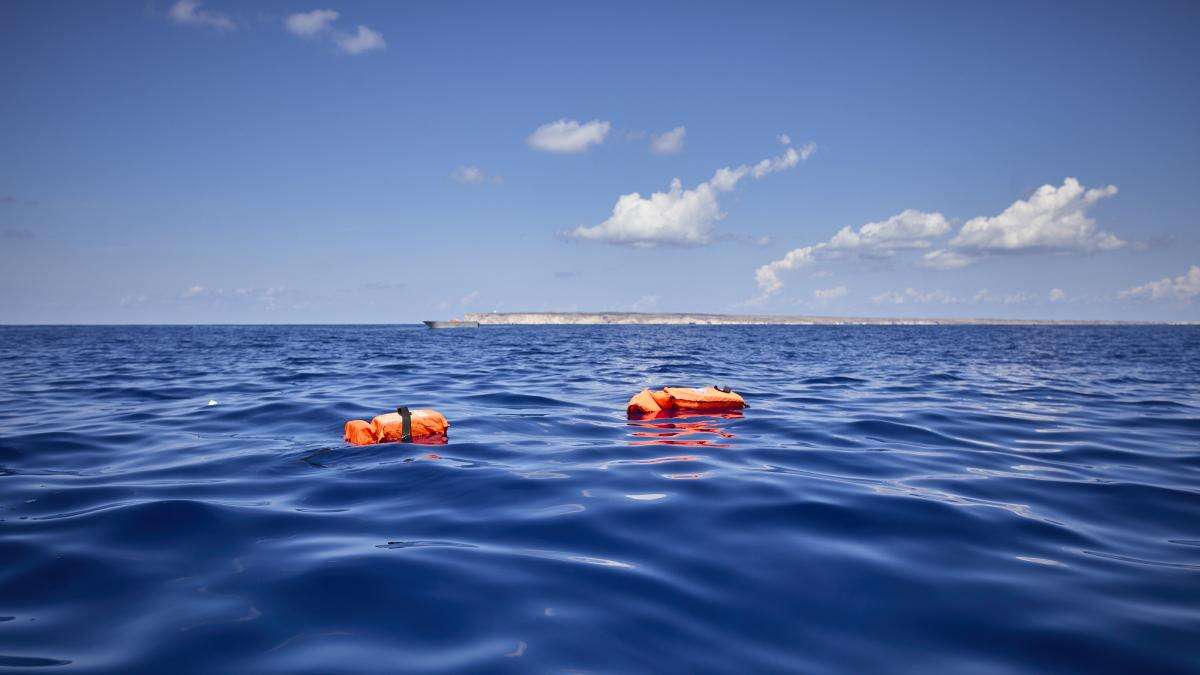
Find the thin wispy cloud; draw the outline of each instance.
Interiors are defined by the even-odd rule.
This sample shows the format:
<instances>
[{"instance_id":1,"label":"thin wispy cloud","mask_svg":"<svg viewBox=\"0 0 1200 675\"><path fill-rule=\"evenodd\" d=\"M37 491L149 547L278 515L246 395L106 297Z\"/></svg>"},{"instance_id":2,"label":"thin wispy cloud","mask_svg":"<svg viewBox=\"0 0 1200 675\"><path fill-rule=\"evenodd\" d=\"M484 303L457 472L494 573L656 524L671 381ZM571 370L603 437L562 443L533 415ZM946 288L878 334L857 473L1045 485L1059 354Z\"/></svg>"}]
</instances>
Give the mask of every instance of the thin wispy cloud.
<instances>
[{"instance_id":1,"label":"thin wispy cloud","mask_svg":"<svg viewBox=\"0 0 1200 675\"><path fill-rule=\"evenodd\" d=\"M375 281L366 283L359 285L359 290L372 292L395 291L399 291L406 288L406 284L402 282L388 281Z\"/></svg>"},{"instance_id":2,"label":"thin wispy cloud","mask_svg":"<svg viewBox=\"0 0 1200 675\"><path fill-rule=\"evenodd\" d=\"M987 289L980 289L969 297L961 297L941 289L925 291L910 287L898 290L885 291L871 297L871 303L881 306L905 306L909 305L934 306L1021 305L1037 302L1041 296L1025 291L1002 293L995 293ZM1065 294L1059 289L1053 289L1048 295L1050 302L1057 302L1066 298Z\"/></svg>"},{"instance_id":3,"label":"thin wispy cloud","mask_svg":"<svg viewBox=\"0 0 1200 675\"><path fill-rule=\"evenodd\" d=\"M678 126L671 130L660 134L652 134L650 144L651 151L656 154L664 155L671 154L677 154L683 151L684 143L684 137L686 134L686 129L682 126Z\"/></svg>"},{"instance_id":4,"label":"thin wispy cloud","mask_svg":"<svg viewBox=\"0 0 1200 675\"><path fill-rule=\"evenodd\" d=\"M584 123L571 119L564 118L538 127L526 140L532 148L546 152L565 154L581 153L593 146L603 142L611 129L611 123L607 121L595 120Z\"/></svg>"},{"instance_id":5,"label":"thin wispy cloud","mask_svg":"<svg viewBox=\"0 0 1200 675\"><path fill-rule=\"evenodd\" d=\"M340 12L332 9L315 9L310 11L290 14L283 19L283 26L286 31L296 36L307 39L323 39L331 41L336 48L344 53L354 55L385 49L388 44L381 33L364 25L358 25L355 31L349 32L337 29L334 24L341 16Z\"/></svg>"},{"instance_id":6,"label":"thin wispy cloud","mask_svg":"<svg viewBox=\"0 0 1200 675\"><path fill-rule=\"evenodd\" d=\"M874 296L870 299L875 305L934 304L955 304L961 301L958 298L942 290L937 290L926 292L919 291L911 287L909 287L901 291L888 291Z\"/></svg>"},{"instance_id":7,"label":"thin wispy cloud","mask_svg":"<svg viewBox=\"0 0 1200 675\"><path fill-rule=\"evenodd\" d=\"M224 14L206 10L201 8L202 3L198 0L179 0L167 10L169 18L176 23L214 29L220 31L231 31L237 27L235 22Z\"/></svg>"},{"instance_id":8,"label":"thin wispy cloud","mask_svg":"<svg viewBox=\"0 0 1200 675\"><path fill-rule=\"evenodd\" d=\"M825 289L818 289L813 291L813 298L820 302L826 302L840 298L845 297L849 292L848 288L843 285Z\"/></svg>"},{"instance_id":9,"label":"thin wispy cloud","mask_svg":"<svg viewBox=\"0 0 1200 675\"><path fill-rule=\"evenodd\" d=\"M715 224L725 216L718 201L721 193L731 192L745 177L760 179L770 174L792 168L814 151L815 145L810 144L799 150L790 146L784 154L763 160L756 164L718 169L709 180L685 190L678 178L672 180L667 192L655 192L646 197L636 192L620 196L607 220L593 227L580 226L566 233L568 237L583 241L593 241L639 247L651 247L660 245L681 246L697 246L712 243Z\"/></svg>"},{"instance_id":10,"label":"thin wispy cloud","mask_svg":"<svg viewBox=\"0 0 1200 675\"><path fill-rule=\"evenodd\" d=\"M386 42L381 33L373 30L364 25L359 25L355 33L338 33L334 35L334 41L344 53L356 55L378 50L386 49Z\"/></svg>"},{"instance_id":11,"label":"thin wispy cloud","mask_svg":"<svg viewBox=\"0 0 1200 675\"><path fill-rule=\"evenodd\" d=\"M339 12L328 9L317 9L309 12L289 14L284 20L285 29L292 34L302 37L312 37L331 31L333 22L339 18Z\"/></svg>"},{"instance_id":12,"label":"thin wispy cloud","mask_svg":"<svg viewBox=\"0 0 1200 675\"><path fill-rule=\"evenodd\" d=\"M1013 305L1031 303L1039 297L1024 291L1004 293L994 293L987 289L982 289L974 294L970 301L973 304Z\"/></svg>"},{"instance_id":13,"label":"thin wispy cloud","mask_svg":"<svg viewBox=\"0 0 1200 675\"><path fill-rule=\"evenodd\" d=\"M658 308L661 297L656 294L649 294L641 297L630 305L630 310L636 312L651 312Z\"/></svg>"},{"instance_id":14,"label":"thin wispy cloud","mask_svg":"<svg viewBox=\"0 0 1200 675\"><path fill-rule=\"evenodd\" d=\"M313 298L306 292L284 286L261 287L213 288L197 284L187 288L177 296L176 301L182 303L212 307L224 307L251 306L268 311L305 309L312 306Z\"/></svg>"},{"instance_id":15,"label":"thin wispy cloud","mask_svg":"<svg viewBox=\"0 0 1200 675\"><path fill-rule=\"evenodd\" d=\"M504 182L502 177L497 175L490 175L480 167L472 165L463 165L456 168L451 174L451 179L462 184L477 184L490 183L496 185L502 184Z\"/></svg>"}]
</instances>

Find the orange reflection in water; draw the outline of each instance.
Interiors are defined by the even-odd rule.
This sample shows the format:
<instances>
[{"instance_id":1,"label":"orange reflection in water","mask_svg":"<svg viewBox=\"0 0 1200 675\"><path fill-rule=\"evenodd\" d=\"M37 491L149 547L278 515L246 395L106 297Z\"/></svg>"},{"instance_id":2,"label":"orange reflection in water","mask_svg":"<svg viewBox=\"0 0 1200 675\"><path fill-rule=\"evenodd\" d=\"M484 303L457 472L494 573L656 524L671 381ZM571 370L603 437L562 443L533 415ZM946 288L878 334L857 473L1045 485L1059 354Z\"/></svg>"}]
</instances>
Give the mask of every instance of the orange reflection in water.
<instances>
[{"instance_id":1,"label":"orange reflection in water","mask_svg":"<svg viewBox=\"0 0 1200 675\"><path fill-rule=\"evenodd\" d=\"M734 419L744 417L740 410L731 412L707 414L680 413L665 417L662 413L654 417L630 420L629 424L637 429L630 435L637 439L628 443L634 446L661 445L703 447L730 447L719 441L736 437L733 433L722 429L718 426L720 419ZM697 418L687 422L686 418Z\"/></svg>"}]
</instances>

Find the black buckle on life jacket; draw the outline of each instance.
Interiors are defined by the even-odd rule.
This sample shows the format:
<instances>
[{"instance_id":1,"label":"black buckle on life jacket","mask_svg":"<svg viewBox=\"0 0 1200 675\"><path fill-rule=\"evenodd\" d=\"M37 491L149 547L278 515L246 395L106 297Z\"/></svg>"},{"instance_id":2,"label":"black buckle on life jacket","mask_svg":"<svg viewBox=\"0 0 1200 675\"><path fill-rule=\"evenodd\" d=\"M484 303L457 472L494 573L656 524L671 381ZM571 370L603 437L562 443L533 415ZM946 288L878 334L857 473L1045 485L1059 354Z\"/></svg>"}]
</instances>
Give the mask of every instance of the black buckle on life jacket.
<instances>
[{"instance_id":1,"label":"black buckle on life jacket","mask_svg":"<svg viewBox=\"0 0 1200 675\"><path fill-rule=\"evenodd\" d=\"M401 406L396 409L396 412L400 415L402 423L402 433L401 442L412 442L411 425L411 410L406 406Z\"/></svg>"}]
</instances>

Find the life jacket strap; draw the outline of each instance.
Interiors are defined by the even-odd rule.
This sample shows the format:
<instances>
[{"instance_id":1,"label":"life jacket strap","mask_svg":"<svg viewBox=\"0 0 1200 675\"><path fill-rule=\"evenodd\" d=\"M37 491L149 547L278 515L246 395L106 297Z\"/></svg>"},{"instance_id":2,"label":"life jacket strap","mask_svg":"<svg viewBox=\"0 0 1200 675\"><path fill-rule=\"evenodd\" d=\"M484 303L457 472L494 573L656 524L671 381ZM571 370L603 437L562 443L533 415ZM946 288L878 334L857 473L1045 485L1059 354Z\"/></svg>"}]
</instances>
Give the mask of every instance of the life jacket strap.
<instances>
[{"instance_id":1,"label":"life jacket strap","mask_svg":"<svg viewBox=\"0 0 1200 675\"><path fill-rule=\"evenodd\" d=\"M400 415L402 424L402 431L401 442L412 442L411 411L407 406L401 406L396 409L396 412Z\"/></svg>"}]
</instances>

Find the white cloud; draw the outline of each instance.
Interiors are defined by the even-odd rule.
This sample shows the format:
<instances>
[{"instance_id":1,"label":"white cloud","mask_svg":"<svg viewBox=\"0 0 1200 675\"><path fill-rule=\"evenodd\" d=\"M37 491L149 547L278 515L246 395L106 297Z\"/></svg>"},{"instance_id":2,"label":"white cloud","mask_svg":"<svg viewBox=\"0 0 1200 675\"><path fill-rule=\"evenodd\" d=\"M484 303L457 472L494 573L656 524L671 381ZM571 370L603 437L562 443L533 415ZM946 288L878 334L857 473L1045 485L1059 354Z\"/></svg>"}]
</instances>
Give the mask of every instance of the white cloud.
<instances>
[{"instance_id":1,"label":"white cloud","mask_svg":"<svg viewBox=\"0 0 1200 675\"><path fill-rule=\"evenodd\" d=\"M872 297L871 301L875 304L957 304L960 300L944 291L936 290L929 292L922 292L910 287L902 291L888 291Z\"/></svg>"},{"instance_id":2,"label":"white cloud","mask_svg":"<svg viewBox=\"0 0 1200 675\"><path fill-rule=\"evenodd\" d=\"M267 287L247 287L232 289L207 287L202 285L193 285L181 293L177 298L191 306L228 307L253 305L271 311L286 309L305 309L312 306L313 300L306 292L281 286Z\"/></svg>"},{"instance_id":3,"label":"white cloud","mask_svg":"<svg viewBox=\"0 0 1200 675\"><path fill-rule=\"evenodd\" d=\"M932 245L930 240L946 233L950 228L950 224L941 213L929 213L908 209L883 221L864 224L857 231L849 226L844 227L829 240L829 247L837 249L864 249L887 253L892 250L928 248Z\"/></svg>"},{"instance_id":4,"label":"white cloud","mask_svg":"<svg viewBox=\"0 0 1200 675\"><path fill-rule=\"evenodd\" d=\"M968 256L952 251L944 249L938 249L924 254L919 263L921 266L935 269L956 269L964 267L972 263L973 259Z\"/></svg>"},{"instance_id":5,"label":"white cloud","mask_svg":"<svg viewBox=\"0 0 1200 675\"><path fill-rule=\"evenodd\" d=\"M723 217L717 197L719 189L710 183L701 183L695 189L685 190L677 177L672 182L667 192L656 192L645 198L638 193L630 193L619 198L609 219L594 227L580 226L569 232L569 236L579 239L646 247L662 244L683 246L708 244L711 239L711 232L716 222Z\"/></svg>"},{"instance_id":6,"label":"white cloud","mask_svg":"<svg viewBox=\"0 0 1200 675\"><path fill-rule=\"evenodd\" d=\"M465 184L481 184L485 182L489 182L497 185L503 183L503 177L494 175L490 177L484 170L477 166L471 165L463 165L456 168L451 174L451 178L457 182Z\"/></svg>"},{"instance_id":7,"label":"white cloud","mask_svg":"<svg viewBox=\"0 0 1200 675\"><path fill-rule=\"evenodd\" d=\"M848 294L848 290L845 285L835 287L826 289L818 289L813 291L814 300L822 301L827 301L843 297Z\"/></svg>"},{"instance_id":8,"label":"white cloud","mask_svg":"<svg viewBox=\"0 0 1200 675\"><path fill-rule=\"evenodd\" d=\"M719 193L731 191L748 175L756 179L795 166L805 154L789 147L785 155L763 160L754 166L746 165L718 169L710 179L686 191L678 178L673 179L667 192L654 192L647 198L636 192L620 196L609 219L592 227L579 226L566 234L576 239L642 247L661 245L688 246L710 244L715 223L724 217L718 199Z\"/></svg>"},{"instance_id":9,"label":"white cloud","mask_svg":"<svg viewBox=\"0 0 1200 675\"><path fill-rule=\"evenodd\" d=\"M1130 299L1163 300L1172 299L1189 302L1200 293L1200 266L1192 265L1186 273L1173 278L1167 277L1138 286L1127 289L1118 294L1118 299Z\"/></svg>"},{"instance_id":10,"label":"white cloud","mask_svg":"<svg viewBox=\"0 0 1200 675\"><path fill-rule=\"evenodd\" d=\"M461 183L480 183L486 180L486 176L483 170L476 166L460 166L450 175L454 180Z\"/></svg>"},{"instance_id":11,"label":"white cloud","mask_svg":"<svg viewBox=\"0 0 1200 675\"><path fill-rule=\"evenodd\" d=\"M998 215L990 217L979 216L967 221L948 242L944 237L950 234L951 224L941 213L906 210L884 221L865 224L856 229L846 225L827 241L795 249L782 259L762 265L755 274L760 294L753 302L761 302L784 287L778 272L809 264L816 260L837 258L839 252L853 252L860 256L872 258L892 256L896 251L935 248L923 254L917 262L922 267L945 270L965 267L980 257L994 253L1039 252L1088 252L1112 250L1124 246L1125 242L1110 233L1098 231L1086 212L1094 203L1118 193L1115 186L1087 189L1075 179L1067 177L1061 186L1043 185L1027 200L1018 200Z\"/></svg>"},{"instance_id":12,"label":"white cloud","mask_svg":"<svg viewBox=\"0 0 1200 675\"><path fill-rule=\"evenodd\" d=\"M650 143L651 151L656 154L676 154L682 151L684 143L684 138L686 131L685 126L678 126L671 130L660 134L652 134Z\"/></svg>"},{"instance_id":13,"label":"white cloud","mask_svg":"<svg viewBox=\"0 0 1200 675\"><path fill-rule=\"evenodd\" d=\"M1062 288L1052 288L1048 294L1048 299L1052 302L1059 302L1067 299L1067 294Z\"/></svg>"},{"instance_id":14,"label":"white cloud","mask_svg":"<svg viewBox=\"0 0 1200 675\"><path fill-rule=\"evenodd\" d=\"M761 295L751 302L761 302L784 287L778 273L810 265L822 256L827 256L829 251L853 251L875 257L887 255L896 250L929 247L931 238L944 234L951 226L941 213L927 213L909 209L880 222L867 223L856 230L849 226L844 227L828 241L794 249L778 260L767 263L756 270L756 281Z\"/></svg>"},{"instance_id":15,"label":"white cloud","mask_svg":"<svg viewBox=\"0 0 1200 675\"><path fill-rule=\"evenodd\" d=\"M363 25L359 25L356 32L352 34L346 33L339 33L334 36L334 40L342 51L349 54L355 55L375 50L381 50L386 48L386 42L381 34Z\"/></svg>"},{"instance_id":16,"label":"white cloud","mask_svg":"<svg viewBox=\"0 0 1200 675\"><path fill-rule=\"evenodd\" d=\"M1095 230L1095 221L1086 215L1086 210L1100 200L1116 194L1118 189L1112 185L1102 188L1086 189L1074 178L1067 177L1062 186L1043 185L1027 200L1018 200L997 216L973 218L965 223L957 235L950 243L950 247L977 252L1006 252L1026 250L1081 251L1110 250L1122 247L1126 243L1113 235Z\"/></svg>"},{"instance_id":17,"label":"white cloud","mask_svg":"<svg viewBox=\"0 0 1200 675\"><path fill-rule=\"evenodd\" d=\"M781 134L777 136L777 141L782 145L786 146L791 144L792 140L788 134Z\"/></svg>"},{"instance_id":18,"label":"white cloud","mask_svg":"<svg viewBox=\"0 0 1200 675\"><path fill-rule=\"evenodd\" d=\"M762 295L756 300L760 301L783 288L783 284L779 277L779 273L785 270L792 270L812 264L814 260L814 252L824 247L824 243L813 246L806 246L789 251L783 258L768 263L756 269L756 280Z\"/></svg>"},{"instance_id":19,"label":"white cloud","mask_svg":"<svg viewBox=\"0 0 1200 675\"><path fill-rule=\"evenodd\" d=\"M481 292L479 290L475 290L468 293L459 299L459 304L464 306L469 304L477 300L481 296Z\"/></svg>"},{"instance_id":20,"label":"white cloud","mask_svg":"<svg viewBox=\"0 0 1200 675\"><path fill-rule=\"evenodd\" d=\"M305 13L296 13L288 15L284 20L285 29L295 35L303 37L311 37L327 31L332 27L332 23L340 16L337 11L326 9L318 9Z\"/></svg>"},{"instance_id":21,"label":"white cloud","mask_svg":"<svg viewBox=\"0 0 1200 675\"><path fill-rule=\"evenodd\" d=\"M232 30L236 28L236 24L226 15L200 9L201 2L197 0L178 0L168 11L169 17L178 24L194 25L211 28L218 30Z\"/></svg>"},{"instance_id":22,"label":"white cloud","mask_svg":"<svg viewBox=\"0 0 1200 675\"><path fill-rule=\"evenodd\" d=\"M807 160L816 149L815 143L808 143L798 151L794 148L789 147L783 155L762 160L751 169L753 177L757 179L772 173L784 170L793 167L801 160Z\"/></svg>"},{"instance_id":23,"label":"white cloud","mask_svg":"<svg viewBox=\"0 0 1200 675\"><path fill-rule=\"evenodd\" d=\"M611 122L595 120L582 124L576 120L564 119L539 126L526 140L531 147L542 151L558 153L579 153L603 142L611 128Z\"/></svg>"}]
</instances>

